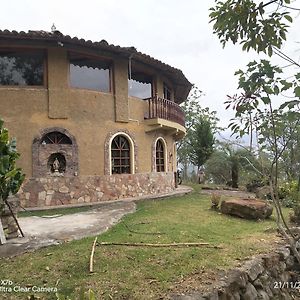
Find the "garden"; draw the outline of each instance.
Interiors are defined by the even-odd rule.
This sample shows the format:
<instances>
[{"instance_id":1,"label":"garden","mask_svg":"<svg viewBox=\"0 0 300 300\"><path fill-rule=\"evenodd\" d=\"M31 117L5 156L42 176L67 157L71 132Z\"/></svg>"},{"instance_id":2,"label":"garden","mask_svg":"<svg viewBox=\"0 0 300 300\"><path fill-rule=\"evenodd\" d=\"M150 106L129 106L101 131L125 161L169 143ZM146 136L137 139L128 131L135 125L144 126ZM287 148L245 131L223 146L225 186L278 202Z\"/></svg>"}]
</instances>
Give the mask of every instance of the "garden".
<instances>
[{"instance_id":1,"label":"garden","mask_svg":"<svg viewBox=\"0 0 300 300\"><path fill-rule=\"evenodd\" d=\"M275 220L273 216L269 219L262 221L251 221L224 215L211 209L211 196L202 194L200 185L193 185L194 191L188 195L157 200L144 200L137 203L137 211L124 217L117 225L98 237L94 255L94 273L89 273L89 265L91 250L94 241L93 237L49 247L15 257L1 259L0 278L6 278L13 282L13 286L48 288L56 288L58 292L14 293L1 293L2 299L22 299L26 296L35 295L31 299L57 299L57 295L62 299L77 299L81 289L87 291L91 289L95 294L96 299L166 299L171 293L181 293L207 287L217 281L221 273L235 266L239 266L252 256L270 251L282 242L277 233ZM102 242L115 243L174 244L174 246L165 247L101 245ZM200 246L182 247L176 247L176 243L204 243ZM290 209L286 208L283 214L288 215ZM69 213L66 209L62 213Z\"/></svg>"}]
</instances>

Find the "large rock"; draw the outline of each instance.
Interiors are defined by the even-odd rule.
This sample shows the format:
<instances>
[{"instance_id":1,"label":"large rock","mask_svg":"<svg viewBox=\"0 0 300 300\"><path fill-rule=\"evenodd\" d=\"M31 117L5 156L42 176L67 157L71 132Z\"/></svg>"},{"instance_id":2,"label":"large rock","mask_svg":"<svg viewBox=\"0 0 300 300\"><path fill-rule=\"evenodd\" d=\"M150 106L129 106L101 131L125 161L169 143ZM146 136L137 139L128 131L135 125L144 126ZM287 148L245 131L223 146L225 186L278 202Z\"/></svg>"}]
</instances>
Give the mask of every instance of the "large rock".
<instances>
[{"instance_id":1,"label":"large rock","mask_svg":"<svg viewBox=\"0 0 300 300\"><path fill-rule=\"evenodd\" d=\"M228 200L224 200L221 204L221 208L220 208L222 213L236 216L247 219L264 219L269 217L272 213L273 209L271 205L270 205L266 202L262 200L256 199L230 199Z\"/></svg>"}]
</instances>

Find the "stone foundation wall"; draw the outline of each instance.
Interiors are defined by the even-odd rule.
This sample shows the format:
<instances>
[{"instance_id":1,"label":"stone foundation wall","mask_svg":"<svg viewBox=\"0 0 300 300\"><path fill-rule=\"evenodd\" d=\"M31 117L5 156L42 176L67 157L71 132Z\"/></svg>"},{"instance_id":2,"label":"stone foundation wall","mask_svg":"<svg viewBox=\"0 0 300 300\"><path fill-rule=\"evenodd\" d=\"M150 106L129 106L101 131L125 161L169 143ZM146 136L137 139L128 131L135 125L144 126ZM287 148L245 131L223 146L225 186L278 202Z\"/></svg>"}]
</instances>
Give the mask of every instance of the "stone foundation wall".
<instances>
[{"instance_id":1,"label":"stone foundation wall","mask_svg":"<svg viewBox=\"0 0 300 300\"><path fill-rule=\"evenodd\" d=\"M171 300L192 300L201 299L214 300L239 299L250 300L261 299L265 300L272 299L300 299L300 288L299 265L288 247L284 247L272 253L259 256L247 262L241 267L227 272L226 276L222 277L219 282L204 293L196 292L186 295L172 295Z\"/></svg>"},{"instance_id":2,"label":"stone foundation wall","mask_svg":"<svg viewBox=\"0 0 300 300\"><path fill-rule=\"evenodd\" d=\"M115 200L132 197L136 197L146 195L151 195L170 192L174 189L174 174L171 172L154 172L152 173L124 174L97 176L59 177L32 178L26 181L23 185L19 193L20 202L22 207L40 207L73 204L89 203L102 201Z\"/></svg>"}]
</instances>

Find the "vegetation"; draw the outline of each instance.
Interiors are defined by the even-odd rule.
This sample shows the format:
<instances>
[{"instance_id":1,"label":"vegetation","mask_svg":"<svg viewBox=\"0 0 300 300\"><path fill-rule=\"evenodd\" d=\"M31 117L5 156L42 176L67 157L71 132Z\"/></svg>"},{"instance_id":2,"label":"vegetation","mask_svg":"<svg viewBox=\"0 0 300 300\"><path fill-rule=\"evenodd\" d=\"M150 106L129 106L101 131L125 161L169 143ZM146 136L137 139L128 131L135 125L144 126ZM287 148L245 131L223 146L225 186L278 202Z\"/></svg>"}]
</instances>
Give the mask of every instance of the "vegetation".
<instances>
[{"instance_id":1,"label":"vegetation","mask_svg":"<svg viewBox=\"0 0 300 300\"><path fill-rule=\"evenodd\" d=\"M19 153L17 152L15 139L9 139L9 135L7 129L3 127L4 122L0 118L0 214L9 195L17 193L23 181L25 176L22 172L21 169L16 167L16 161L19 157Z\"/></svg>"},{"instance_id":2,"label":"vegetation","mask_svg":"<svg viewBox=\"0 0 300 300\"><path fill-rule=\"evenodd\" d=\"M240 183L245 185L254 178L257 178L256 168L260 168L257 158L250 152L248 148L243 148L239 147L232 142L218 142L217 146L215 151L205 164L206 176L210 179L215 183L220 184L226 184L234 188L238 188Z\"/></svg>"},{"instance_id":3,"label":"vegetation","mask_svg":"<svg viewBox=\"0 0 300 300\"><path fill-rule=\"evenodd\" d=\"M18 216L21 217L39 216L40 217L44 216L63 215L73 214L87 211L91 209L92 207L95 208L95 206L87 205L88 206L74 207L69 207L52 209L40 210L36 210L32 211L30 210L25 210L18 212Z\"/></svg>"},{"instance_id":4,"label":"vegetation","mask_svg":"<svg viewBox=\"0 0 300 300\"><path fill-rule=\"evenodd\" d=\"M181 163L184 167L184 176L186 179L188 165L191 164L198 167L198 171L211 155L213 153L215 141L214 134L220 129L217 125L218 119L215 111L211 111L207 108L202 108L199 102L203 94L197 87L193 87L189 97L182 105L186 118L186 122L187 134L177 145L179 163Z\"/></svg>"},{"instance_id":5,"label":"vegetation","mask_svg":"<svg viewBox=\"0 0 300 300\"><path fill-rule=\"evenodd\" d=\"M244 51L254 50L258 53L263 53L271 57L276 55L290 64L284 68L273 64L269 60L263 59L258 62L254 61L248 63L246 70L238 70L235 74L240 77L238 86L240 93L229 97L226 108L232 108L235 112L235 117L229 125L233 133L242 136L246 134L250 135L250 150L253 151L253 132L256 132L258 140L258 152L266 150L271 160L270 168L259 173L266 179L270 186L271 196L277 212L277 224L282 233L290 243L294 253L300 263L300 256L296 249L294 237L289 228L282 213L278 191L278 185L280 173L280 163L283 159L286 151L290 152L288 148L291 139L297 135L300 122L300 73L298 72L300 65L292 58L283 53L281 49L284 43L289 26L292 21L291 13L295 8L290 6L290 0L261 1L258 5L254 0L228 0L217 2L215 7L211 9L210 18L213 23L214 33L218 35L223 47L229 42L241 44ZM296 72L291 76L283 72L289 67L296 67ZM283 130L287 123L292 124L287 138L283 138L287 134ZM273 100L281 96L281 105L277 108ZM283 99L283 95L289 95L289 100Z\"/></svg>"},{"instance_id":6,"label":"vegetation","mask_svg":"<svg viewBox=\"0 0 300 300\"><path fill-rule=\"evenodd\" d=\"M34 286L57 287L61 298L68 295L73 300L79 293L80 288L91 289L95 292L95 299L157 299L175 291L181 291L179 286L192 288L192 278L198 278L199 274L204 278L215 271L229 268L252 255L270 250L278 239L275 233L276 224L273 218L259 222L250 221L219 214L210 209L211 205L210 197L199 194L199 185L194 185L195 191L188 195L160 200L150 200L137 202L137 212L126 216L119 224L97 238L99 242L165 243L184 242L206 242L213 246L218 246L222 248L203 247L179 248L175 247L165 248L160 248L109 246L96 246L94 261L94 274L89 274L89 259L94 238L88 238L50 247L9 259L0 259L1 266L0 273L0 278L8 278L20 286ZM26 293L10 294L1 293L2 299L24 299ZM55 293L36 293L46 299L56 299ZM284 212L288 215L288 208Z\"/></svg>"}]
</instances>

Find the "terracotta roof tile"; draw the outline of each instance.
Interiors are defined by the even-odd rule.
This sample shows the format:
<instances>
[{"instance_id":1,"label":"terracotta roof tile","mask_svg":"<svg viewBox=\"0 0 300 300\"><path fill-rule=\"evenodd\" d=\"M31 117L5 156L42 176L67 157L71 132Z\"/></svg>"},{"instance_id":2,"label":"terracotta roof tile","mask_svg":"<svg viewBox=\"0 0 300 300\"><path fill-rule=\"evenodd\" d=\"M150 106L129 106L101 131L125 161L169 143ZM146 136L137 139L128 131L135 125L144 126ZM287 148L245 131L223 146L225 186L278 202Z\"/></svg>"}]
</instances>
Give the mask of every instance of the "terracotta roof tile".
<instances>
[{"instance_id":1,"label":"terracotta roof tile","mask_svg":"<svg viewBox=\"0 0 300 300\"><path fill-rule=\"evenodd\" d=\"M38 40L53 41L69 43L77 45L95 48L112 52L116 54L121 54L131 56L129 55L134 54L134 58L137 60L150 65L168 73L176 83L184 87L185 87L182 92L182 98L177 100L183 101L187 97L188 93L191 88L191 84L184 75L182 71L167 64L150 56L137 51L135 47L122 47L118 45L109 44L106 40L102 40L98 42L94 42L90 40L80 39L77 37L71 37L68 35L63 35L60 31L56 30L54 32L50 32L41 30L37 31L31 30L27 32L22 31L18 32L14 30L13 31L5 30L0 30L0 39L6 38L19 39L17 38L32 40Z\"/></svg>"}]
</instances>

